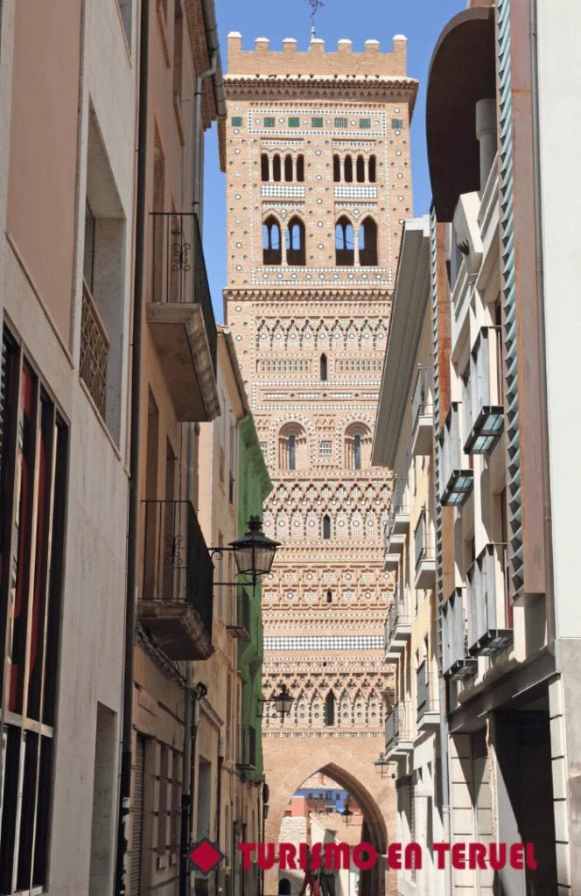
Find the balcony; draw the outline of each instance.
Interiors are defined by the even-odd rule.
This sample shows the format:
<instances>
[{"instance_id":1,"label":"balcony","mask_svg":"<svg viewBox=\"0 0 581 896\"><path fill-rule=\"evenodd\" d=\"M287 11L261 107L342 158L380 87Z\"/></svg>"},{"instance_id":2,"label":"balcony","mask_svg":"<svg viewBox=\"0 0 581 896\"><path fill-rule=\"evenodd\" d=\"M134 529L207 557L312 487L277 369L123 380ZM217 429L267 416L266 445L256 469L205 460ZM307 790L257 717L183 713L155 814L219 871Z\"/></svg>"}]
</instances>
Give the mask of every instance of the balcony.
<instances>
[{"instance_id":1,"label":"balcony","mask_svg":"<svg viewBox=\"0 0 581 896\"><path fill-rule=\"evenodd\" d=\"M440 720L438 701L432 694L432 690L433 686L429 678L428 663L425 659L419 666L416 671L417 720L417 725L418 731L423 730L428 730L439 726Z\"/></svg>"},{"instance_id":2,"label":"balcony","mask_svg":"<svg viewBox=\"0 0 581 896\"><path fill-rule=\"evenodd\" d=\"M407 642L411 636L412 624L412 620L408 601L397 596L389 608L385 626L385 659L393 661L397 660L405 648Z\"/></svg>"},{"instance_id":3,"label":"balcony","mask_svg":"<svg viewBox=\"0 0 581 896\"><path fill-rule=\"evenodd\" d=\"M432 368L418 367L412 398L412 429L411 452L413 456L424 456L431 455L433 450L433 401Z\"/></svg>"},{"instance_id":4,"label":"balcony","mask_svg":"<svg viewBox=\"0 0 581 896\"><path fill-rule=\"evenodd\" d=\"M422 508L414 533L415 567L415 588L421 590L426 590L434 587L436 570L435 547L427 515L426 509Z\"/></svg>"},{"instance_id":5,"label":"balcony","mask_svg":"<svg viewBox=\"0 0 581 896\"><path fill-rule=\"evenodd\" d=\"M401 701L393 706L392 711L386 720L386 759L392 759L403 757L413 751L415 735L415 714L411 701Z\"/></svg>"},{"instance_id":6,"label":"balcony","mask_svg":"<svg viewBox=\"0 0 581 896\"><path fill-rule=\"evenodd\" d=\"M500 329L495 327L482 327L478 333L471 352L469 384L469 404L466 415L466 428L467 436L464 446L464 453L489 455L503 433L504 419L504 410L500 399L502 378L501 339Z\"/></svg>"},{"instance_id":7,"label":"balcony","mask_svg":"<svg viewBox=\"0 0 581 896\"><path fill-rule=\"evenodd\" d=\"M217 334L197 215L155 212L151 214L153 237L151 300L147 306L147 319L178 419L182 421L206 421L214 419L220 412L216 381Z\"/></svg>"},{"instance_id":8,"label":"balcony","mask_svg":"<svg viewBox=\"0 0 581 896\"><path fill-rule=\"evenodd\" d=\"M189 501L168 501L148 500L142 502L145 520L144 537L144 561L142 595L139 604L140 620L162 650L171 660L205 660L212 654L213 565L195 513Z\"/></svg>"},{"instance_id":9,"label":"balcony","mask_svg":"<svg viewBox=\"0 0 581 896\"><path fill-rule=\"evenodd\" d=\"M512 621L512 609L509 603L507 581L506 549L504 545L488 544L476 560L468 574L467 598L469 615L468 650L471 656L492 656L506 649L513 642Z\"/></svg>"},{"instance_id":10,"label":"balcony","mask_svg":"<svg viewBox=\"0 0 581 896\"><path fill-rule=\"evenodd\" d=\"M241 747L240 762L238 762L236 767L243 777L245 773L251 773L256 770L257 754L257 742L256 729L252 726L248 725L241 728Z\"/></svg>"},{"instance_id":11,"label":"balcony","mask_svg":"<svg viewBox=\"0 0 581 896\"><path fill-rule=\"evenodd\" d=\"M409 510L407 498L407 480L403 478L397 478L393 492L385 530L385 545L387 553L401 552L405 543L405 534L409 527Z\"/></svg>"},{"instance_id":12,"label":"balcony","mask_svg":"<svg viewBox=\"0 0 581 896\"><path fill-rule=\"evenodd\" d=\"M251 638L251 598L247 589L239 585L237 592L236 607L236 618L234 623L226 627L233 638L243 641L249 641Z\"/></svg>"},{"instance_id":13,"label":"balcony","mask_svg":"<svg viewBox=\"0 0 581 896\"><path fill-rule=\"evenodd\" d=\"M469 464L469 460L464 453L462 447L463 442L462 438L464 409L462 402L452 402L446 420L438 436L439 468L439 484L440 504L447 506L462 506L473 490L473 471Z\"/></svg>"},{"instance_id":14,"label":"balcony","mask_svg":"<svg viewBox=\"0 0 581 896\"><path fill-rule=\"evenodd\" d=\"M474 675L477 670L477 662L468 655L467 646L466 611L464 593L463 589L458 588L441 607L442 671L445 677L460 680Z\"/></svg>"},{"instance_id":15,"label":"balcony","mask_svg":"<svg viewBox=\"0 0 581 896\"><path fill-rule=\"evenodd\" d=\"M106 403L107 373L110 344L109 338L103 321L88 286L84 282L83 289L81 327L81 338L79 372L102 418L106 419Z\"/></svg>"}]
</instances>

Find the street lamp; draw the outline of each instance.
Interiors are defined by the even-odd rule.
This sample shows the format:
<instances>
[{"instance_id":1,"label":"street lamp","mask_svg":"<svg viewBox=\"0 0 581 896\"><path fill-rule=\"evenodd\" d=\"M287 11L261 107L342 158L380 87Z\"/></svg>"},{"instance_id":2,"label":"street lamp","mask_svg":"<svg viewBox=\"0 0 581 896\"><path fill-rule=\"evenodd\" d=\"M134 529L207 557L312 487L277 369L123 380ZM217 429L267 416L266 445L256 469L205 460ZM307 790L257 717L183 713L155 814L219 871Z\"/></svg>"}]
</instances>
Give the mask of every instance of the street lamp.
<instances>
[{"instance_id":1,"label":"street lamp","mask_svg":"<svg viewBox=\"0 0 581 896\"><path fill-rule=\"evenodd\" d=\"M385 752L382 752L374 762L374 766L379 773L382 778L387 777L388 773L389 762L386 756Z\"/></svg>"},{"instance_id":2,"label":"street lamp","mask_svg":"<svg viewBox=\"0 0 581 896\"><path fill-rule=\"evenodd\" d=\"M257 516L251 516L248 522L246 534L232 542L227 546L213 547L209 549L210 557L227 552L233 552L238 574L250 576L254 586L258 577L270 574L276 552L281 543L269 539L262 530L262 520ZM225 582L215 582L214 584L220 586L236 586L241 583Z\"/></svg>"},{"instance_id":3,"label":"street lamp","mask_svg":"<svg viewBox=\"0 0 581 896\"><path fill-rule=\"evenodd\" d=\"M348 796L344 808L340 814L345 821L345 823L349 826L353 817L354 813L349 806L350 801Z\"/></svg>"},{"instance_id":4,"label":"street lamp","mask_svg":"<svg viewBox=\"0 0 581 896\"><path fill-rule=\"evenodd\" d=\"M284 724L284 719L289 713L293 702L293 698L288 690L287 686L283 682L278 693L274 693L270 698L264 698L259 701L263 704L268 703L273 703L276 711L281 718L281 723Z\"/></svg>"}]
</instances>

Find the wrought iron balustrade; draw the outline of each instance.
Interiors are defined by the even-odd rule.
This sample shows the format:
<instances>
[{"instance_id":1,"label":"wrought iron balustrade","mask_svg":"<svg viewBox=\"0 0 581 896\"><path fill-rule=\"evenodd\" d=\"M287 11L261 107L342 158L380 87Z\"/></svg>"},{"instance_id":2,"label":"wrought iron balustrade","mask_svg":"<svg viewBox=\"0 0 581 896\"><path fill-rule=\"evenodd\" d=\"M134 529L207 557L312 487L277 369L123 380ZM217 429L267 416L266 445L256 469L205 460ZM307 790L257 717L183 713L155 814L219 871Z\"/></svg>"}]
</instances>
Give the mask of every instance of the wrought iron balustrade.
<instances>
[{"instance_id":1,"label":"wrought iron balustrade","mask_svg":"<svg viewBox=\"0 0 581 896\"><path fill-rule=\"evenodd\" d=\"M81 330L81 338L79 372L101 416L105 418L106 408L107 373L110 343L106 329L93 297L87 285L83 283Z\"/></svg>"}]
</instances>

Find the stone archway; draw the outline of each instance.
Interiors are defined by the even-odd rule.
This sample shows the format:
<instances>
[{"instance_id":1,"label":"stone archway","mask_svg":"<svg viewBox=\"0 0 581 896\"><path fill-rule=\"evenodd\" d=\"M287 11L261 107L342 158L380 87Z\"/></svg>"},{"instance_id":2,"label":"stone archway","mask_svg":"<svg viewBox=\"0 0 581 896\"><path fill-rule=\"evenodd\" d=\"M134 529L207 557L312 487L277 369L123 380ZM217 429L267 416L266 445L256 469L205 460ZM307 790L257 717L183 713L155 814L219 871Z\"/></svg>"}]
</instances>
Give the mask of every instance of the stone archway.
<instances>
[{"instance_id":1,"label":"stone archway","mask_svg":"<svg viewBox=\"0 0 581 896\"><path fill-rule=\"evenodd\" d=\"M282 821L290 797L313 773L322 772L350 792L363 810L365 822L365 836L375 847L380 855L385 855L388 843L396 836L396 798L395 785L391 776L381 778L373 763L384 748L383 737L324 736L306 739L299 739L271 736L264 738L263 747L265 774L270 793L266 835L267 842L278 842ZM396 872L383 874L379 866L376 873L368 876L360 896L396 896ZM277 894L277 869L265 874L265 894Z\"/></svg>"}]
</instances>

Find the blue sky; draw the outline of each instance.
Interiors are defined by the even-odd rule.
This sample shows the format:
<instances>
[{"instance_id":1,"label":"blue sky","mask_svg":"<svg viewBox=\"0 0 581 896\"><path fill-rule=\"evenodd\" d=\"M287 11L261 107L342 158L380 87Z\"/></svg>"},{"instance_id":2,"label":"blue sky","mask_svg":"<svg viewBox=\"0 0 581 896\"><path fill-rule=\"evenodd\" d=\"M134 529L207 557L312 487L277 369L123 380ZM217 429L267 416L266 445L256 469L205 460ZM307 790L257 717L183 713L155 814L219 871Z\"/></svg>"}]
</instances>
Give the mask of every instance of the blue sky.
<instances>
[{"instance_id":1,"label":"blue sky","mask_svg":"<svg viewBox=\"0 0 581 896\"><path fill-rule=\"evenodd\" d=\"M425 82L434 45L445 23L454 15L466 6L466 0L325 0L325 5L317 15L317 35L325 39L328 50L334 49L339 38L351 38L354 50L361 50L366 39L378 39L385 50L390 50L393 34L405 34L408 39L408 74L420 80L420 91L412 125L412 149L414 214L422 214L428 210L430 203L430 190L425 147ZM215 0L221 37L223 66L227 69L226 36L229 31L241 31L244 48L251 49L257 36L268 36L271 41L271 48L278 49L284 37L295 37L303 49L307 47L310 27L308 0ZM226 217L224 176L219 170L215 127L207 136L206 147L205 255L217 319L223 321L221 291L226 284Z\"/></svg>"}]
</instances>

